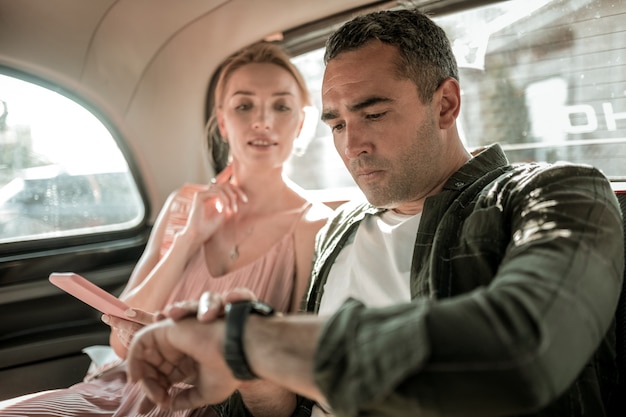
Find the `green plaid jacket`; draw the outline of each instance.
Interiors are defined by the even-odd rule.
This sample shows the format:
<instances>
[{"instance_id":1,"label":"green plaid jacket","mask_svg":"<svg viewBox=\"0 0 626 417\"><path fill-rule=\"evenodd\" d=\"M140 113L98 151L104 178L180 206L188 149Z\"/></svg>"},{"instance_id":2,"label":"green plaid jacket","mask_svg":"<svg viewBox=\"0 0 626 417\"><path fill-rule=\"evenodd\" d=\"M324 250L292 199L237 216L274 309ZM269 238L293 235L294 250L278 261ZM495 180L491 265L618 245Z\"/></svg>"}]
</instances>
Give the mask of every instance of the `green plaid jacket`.
<instances>
[{"instance_id":1,"label":"green plaid jacket","mask_svg":"<svg viewBox=\"0 0 626 417\"><path fill-rule=\"evenodd\" d=\"M349 300L330 319L322 333L315 360L315 378L337 416L526 416L545 417L606 416L605 406L615 393L616 376L613 318L623 277L624 259L621 211L607 179L601 172L589 166L566 164L536 164L510 165L499 145L494 145L480 152L448 180L442 192L426 200L414 246L410 283L412 302L369 310L356 300ZM317 313L329 270L345 242L365 216L374 215L381 211L365 202L353 202L340 207L318 236L309 296L304 308Z\"/></svg>"}]
</instances>

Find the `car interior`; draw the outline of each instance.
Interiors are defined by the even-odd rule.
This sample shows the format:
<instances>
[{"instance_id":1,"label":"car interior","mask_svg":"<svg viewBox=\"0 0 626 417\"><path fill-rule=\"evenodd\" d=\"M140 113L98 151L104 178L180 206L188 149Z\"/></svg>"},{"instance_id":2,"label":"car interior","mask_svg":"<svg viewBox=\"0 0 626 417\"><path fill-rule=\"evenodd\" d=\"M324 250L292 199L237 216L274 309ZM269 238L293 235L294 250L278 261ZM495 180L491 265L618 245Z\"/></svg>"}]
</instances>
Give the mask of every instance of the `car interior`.
<instances>
[{"instance_id":1,"label":"car interior","mask_svg":"<svg viewBox=\"0 0 626 417\"><path fill-rule=\"evenodd\" d=\"M101 322L99 312L51 285L47 278L54 272L76 272L112 294L120 294L145 246L157 214L170 193L186 183L208 183L220 167L206 140L205 126L212 107L212 91L222 61L241 48L260 41L281 44L304 75L314 101L285 173L308 193L333 208L360 193L336 153L328 128L319 120L324 43L330 33L353 16L370 11L416 6L426 10L448 33L459 65L463 103L458 123L469 150L499 142L512 162L564 160L598 166L610 180L624 214L626 207L626 3L615 0L425 0L403 1L341 0L195 0L179 2L160 0L0 0L0 318L0 400L80 382L91 363L83 348L108 344L109 327ZM615 320L621 383L626 398L626 295L623 290Z\"/></svg>"}]
</instances>

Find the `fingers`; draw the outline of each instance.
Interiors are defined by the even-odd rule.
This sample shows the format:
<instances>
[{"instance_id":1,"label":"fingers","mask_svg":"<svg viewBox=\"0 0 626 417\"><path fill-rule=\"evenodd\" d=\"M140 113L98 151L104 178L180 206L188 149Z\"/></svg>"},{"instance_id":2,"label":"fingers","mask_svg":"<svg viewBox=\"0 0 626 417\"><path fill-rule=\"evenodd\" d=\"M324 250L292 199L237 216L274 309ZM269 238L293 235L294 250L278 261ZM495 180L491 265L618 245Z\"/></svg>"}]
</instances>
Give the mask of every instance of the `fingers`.
<instances>
[{"instance_id":1,"label":"fingers","mask_svg":"<svg viewBox=\"0 0 626 417\"><path fill-rule=\"evenodd\" d=\"M116 333L117 337L124 347L128 348L130 345L135 333L145 326L143 324L117 317L104 314L101 318L103 322L109 325Z\"/></svg>"},{"instance_id":2,"label":"fingers","mask_svg":"<svg viewBox=\"0 0 626 417\"><path fill-rule=\"evenodd\" d=\"M232 290L221 294L207 291L202 294L199 300L189 300L177 302L168 306L159 314L158 319L161 320L165 318L169 318L175 321L194 316L201 322L211 322L218 318L223 316L225 305L234 302L244 300L257 300L256 295L250 290L246 288L236 288Z\"/></svg>"},{"instance_id":3,"label":"fingers","mask_svg":"<svg viewBox=\"0 0 626 417\"><path fill-rule=\"evenodd\" d=\"M229 181L230 177L231 177L233 168L232 165L227 165L215 178L212 182L217 184L221 184Z\"/></svg>"},{"instance_id":4,"label":"fingers","mask_svg":"<svg viewBox=\"0 0 626 417\"><path fill-rule=\"evenodd\" d=\"M207 401L198 388L194 387L178 390L172 393L172 388L165 390L156 381L141 380L143 390L146 395L142 400L139 407L140 413L147 414L153 409L156 403L161 409L168 409L173 411L195 409L206 405Z\"/></svg>"},{"instance_id":5,"label":"fingers","mask_svg":"<svg viewBox=\"0 0 626 417\"><path fill-rule=\"evenodd\" d=\"M131 380L136 381L142 380L150 382L152 391L156 393L152 399L156 400L160 397L157 386L168 386L175 382L185 381L195 371L193 365L189 365L189 359L185 359L185 354L172 344L171 335L168 334L175 322L166 320L157 323L138 332L135 339L129 348L128 357L128 369Z\"/></svg>"},{"instance_id":6,"label":"fingers","mask_svg":"<svg viewBox=\"0 0 626 417\"><path fill-rule=\"evenodd\" d=\"M195 387L191 387L193 388L184 389L179 392L172 397L170 401L170 406L169 406L171 410L176 410L195 409L207 404L207 400L203 396L201 391Z\"/></svg>"},{"instance_id":7,"label":"fingers","mask_svg":"<svg viewBox=\"0 0 626 417\"><path fill-rule=\"evenodd\" d=\"M223 299L225 304L232 303L237 301L248 300L257 300L256 295L251 290L247 288L243 288L239 287L232 290L228 292L224 293Z\"/></svg>"},{"instance_id":8,"label":"fingers","mask_svg":"<svg viewBox=\"0 0 626 417\"><path fill-rule=\"evenodd\" d=\"M157 319L157 314L149 313L140 309L130 308L125 312L127 319L104 314L101 317L102 321L110 326L123 346L127 348L129 347L136 332L142 329L146 325L155 322Z\"/></svg>"},{"instance_id":9,"label":"fingers","mask_svg":"<svg viewBox=\"0 0 626 417\"><path fill-rule=\"evenodd\" d=\"M195 408L205 404L213 404L223 401L239 387L240 382L235 379L222 357L224 325L220 320L212 324L199 323L194 317L182 321L164 320L146 327L137 333L127 355L128 374L131 381L140 383L147 397L161 408L177 410ZM150 403L141 404L142 409L150 407ZM182 389L180 382L191 384Z\"/></svg>"},{"instance_id":10,"label":"fingers","mask_svg":"<svg viewBox=\"0 0 626 417\"><path fill-rule=\"evenodd\" d=\"M210 292L204 292L201 296L198 304L197 319L202 322L210 322L214 320L223 315L225 302L224 304L221 294Z\"/></svg>"},{"instance_id":11,"label":"fingers","mask_svg":"<svg viewBox=\"0 0 626 417\"><path fill-rule=\"evenodd\" d=\"M179 341L176 332L171 333L177 324L169 319L154 324L139 331L129 349L127 365L128 374L131 381L141 383L142 388L148 399L139 404L141 412L146 412L153 408L153 403L164 408L169 408L173 407L172 398L176 394L176 390L171 390L174 385L181 382L194 383L197 378L197 362L185 354L176 343Z\"/></svg>"},{"instance_id":12,"label":"fingers","mask_svg":"<svg viewBox=\"0 0 626 417\"><path fill-rule=\"evenodd\" d=\"M224 214L228 217L238 212L240 202L248 202L247 197L243 191L237 187L229 183L218 185L213 185L206 190L198 191L195 193L192 201L192 208L191 212L197 212L199 216L198 220L204 221L205 218L214 216L216 212L220 214Z\"/></svg>"},{"instance_id":13,"label":"fingers","mask_svg":"<svg viewBox=\"0 0 626 417\"><path fill-rule=\"evenodd\" d=\"M195 316L200 322L211 322L223 314L225 304L222 300L221 294L213 293L207 291L202 294L199 300L188 300L175 303L167 306L162 313L162 318L170 318L175 321L179 321L186 318Z\"/></svg>"},{"instance_id":14,"label":"fingers","mask_svg":"<svg viewBox=\"0 0 626 417\"><path fill-rule=\"evenodd\" d=\"M221 202L227 207L233 207L233 212L237 212L237 201L240 200L244 202L248 201L247 195L237 186L231 183L230 181L233 171L233 163L226 166L211 182L211 186L209 187L209 191L219 189L223 191L228 199Z\"/></svg>"},{"instance_id":15,"label":"fingers","mask_svg":"<svg viewBox=\"0 0 626 417\"><path fill-rule=\"evenodd\" d=\"M136 308L130 308L125 311L126 318L131 321L141 324L145 325L150 324L157 321L157 313L150 313L140 309Z\"/></svg>"},{"instance_id":16,"label":"fingers","mask_svg":"<svg viewBox=\"0 0 626 417\"><path fill-rule=\"evenodd\" d=\"M146 386L142 382L143 388L143 390L146 395L141 397L138 410L141 416L142 415L147 414L152 410L153 410L156 404L148 395Z\"/></svg>"},{"instance_id":17,"label":"fingers","mask_svg":"<svg viewBox=\"0 0 626 417\"><path fill-rule=\"evenodd\" d=\"M152 347L156 346L156 343L153 332L140 332L139 336L130 346L128 350L127 361L128 374L131 381L136 382L149 377L154 377L156 374L152 368L151 362L147 361L148 353ZM156 397L150 396L154 399Z\"/></svg>"},{"instance_id":18,"label":"fingers","mask_svg":"<svg viewBox=\"0 0 626 417\"><path fill-rule=\"evenodd\" d=\"M179 362L173 372L169 374L164 372L152 378L145 378L141 380L142 387L148 399L145 404L142 404L141 409L150 410L150 405L156 403L162 408L173 410L194 409L215 401L205 398L201 388L194 385L196 381L197 375L196 368L197 364L188 357L186 357ZM174 386L176 382L183 382L187 383L186 388L180 385Z\"/></svg>"},{"instance_id":19,"label":"fingers","mask_svg":"<svg viewBox=\"0 0 626 417\"><path fill-rule=\"evenodd\" d=\"M236 288L232 290L221 294L205 292L201 295L198 305L197 319L202 322L210 322L224 315L224 311L226 304L237 301L246 300L255 300L257 299L254 293L250 290L246 288Z\"/></svg>"},{"instance_id":20,"label":"fingers","mask_svg":"<svg viewBox=\"0 0 626 417\"><path fill-rule=\"evenodd\" d=\"M224 310L224 303L220 294L206 291L202 294L199 300L189 300L177 302L166 307L163 312L163 318L169 318L175 321L179 321L186 318L195 316L199 321L206 322L210 322L221 316Z\"/></svg>"},{"instance_id":21,"label":"fingers","mask_svg":"<svg viewBox=\"0 0 626 417\"><path fill-rule=\"evenodd\" d=\"M103 322L107 324L114 329L128 332L135 332L142 328L144 325L140 323L133 321L110 315L103 314L101 318Z\"/></svg>"},{"instance_id":22,"label":"fingers","mask_svg":"<svg viewBox=\"0 0 626 417\"><path fill-rule=\"evenodd\" d=\"M174 303L167 306L162 313L162 318L170 318L176 321L178 321L184 318L196 316L197 315L199 302L196 300L187 300Z\"/></svg>"}]
</instances>

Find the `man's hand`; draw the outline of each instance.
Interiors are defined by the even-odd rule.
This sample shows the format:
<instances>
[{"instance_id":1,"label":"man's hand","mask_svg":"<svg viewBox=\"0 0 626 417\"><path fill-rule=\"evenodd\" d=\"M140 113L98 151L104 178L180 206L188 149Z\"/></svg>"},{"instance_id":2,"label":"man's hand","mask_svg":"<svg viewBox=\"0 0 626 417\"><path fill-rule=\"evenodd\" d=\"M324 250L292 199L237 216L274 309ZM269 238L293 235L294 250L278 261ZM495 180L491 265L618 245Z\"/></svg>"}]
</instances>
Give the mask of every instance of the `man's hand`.
<instances>
[{"instance_id":1,"label":"man's hand","mask_svg":"<svg viewBox=\"0 0 626 417\"><path fill-rule=\"evenodd\" d=\"M226 399L239 387L240 382L234 378L223 357L224 331L224 320L217 320L211 323L202 323L193 318L188 318L175 322L169 318L146 327L136 334L128 352L128 371L131 380L142 384L145 393L149 399L161 407L176 410L195 408L208 404L216 404ZM191 385L180 390L169 390L173 385L183 382Z\"/></svg>"},{"instance_id":2,"label":"man's hand","mask_svg":"<svg viewBox=\"0 0 626 417\"><path fill-rule=\"evenodd\" d=\"M225 310L225 306L229 303L244 300L256 300L257 298L253 292L246 288L236 288L222 293L208 292L202 293L199 300L188 300L182 301L166 306L163 312L159 313L160 319L166 318L170 318L176 321L181 320L188 317L195 316L199 321L207 323L224 316Z\"/></svg>"}]
</instances>

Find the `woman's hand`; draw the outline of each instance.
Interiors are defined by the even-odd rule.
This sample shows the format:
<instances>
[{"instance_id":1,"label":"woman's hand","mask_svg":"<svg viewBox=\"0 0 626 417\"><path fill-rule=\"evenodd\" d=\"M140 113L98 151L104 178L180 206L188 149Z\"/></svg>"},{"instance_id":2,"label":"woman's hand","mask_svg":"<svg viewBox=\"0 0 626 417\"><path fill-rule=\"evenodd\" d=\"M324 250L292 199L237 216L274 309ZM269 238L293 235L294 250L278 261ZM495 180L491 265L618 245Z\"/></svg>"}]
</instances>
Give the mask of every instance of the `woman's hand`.
<instances>
[{"instance_id":1,"label":"woman's hand","mask_svg":"<svg viewBox=\"0 0 626 417\"><path fill-rule=\"evenodd\" d=\"M229 165L214 179L209 187L205 190L196 192L192 201L190 213L185 227L178 233L182 235L192 235L195 241L200 242L206 241L220 226L225 220L237 212L240 202L244 203L248 201L247 197L243 191L236 185L229 181L232 171L232 166Z\"/></svg>"},{"instance_id":2,"label":"woman's hand","mask_svg":"<svg viewBox=\"0 0 626 417\"><path fill-rule=\"evenodd\" d=\"M129 347L136 332L143 328L146 325L156 322L160 318L159 314L151 313L135 308L131 308L126 311L127 319L105 314L101 317L102 321L111 327L112 331L116 332L118 339L127 350Z\"/></svg>"}]
</instances>

